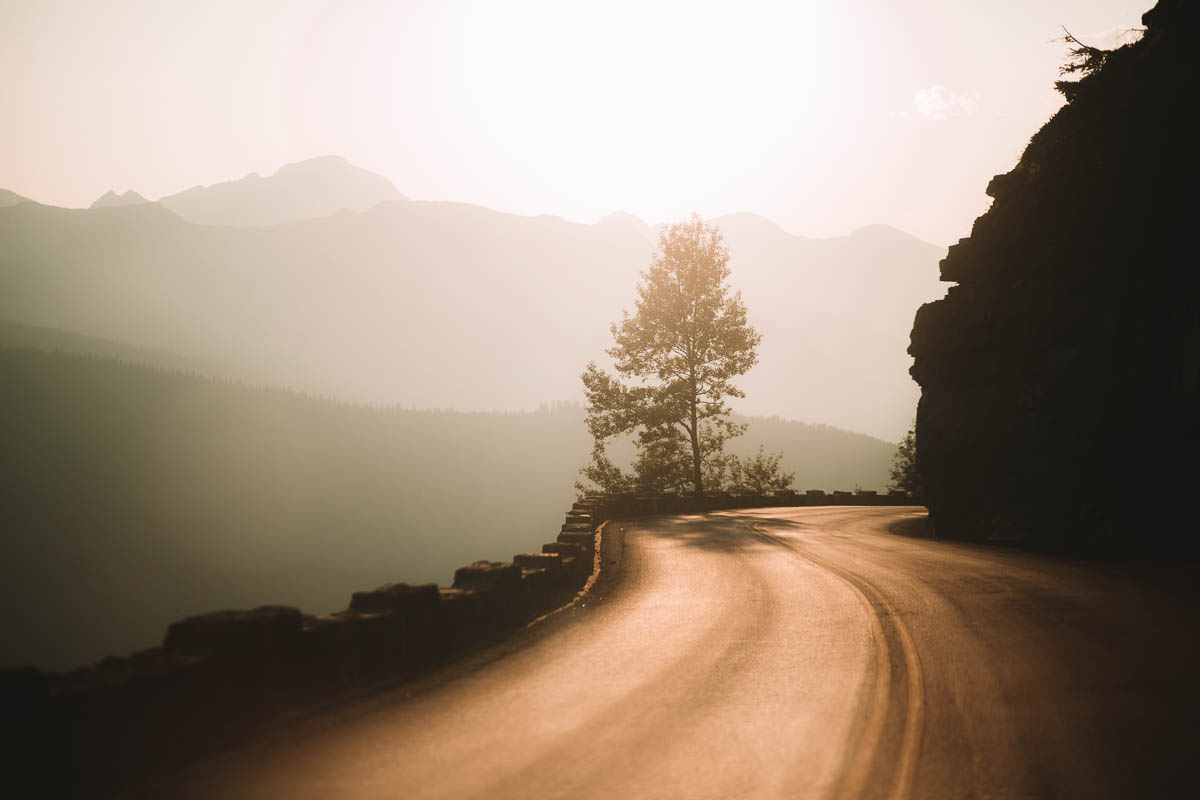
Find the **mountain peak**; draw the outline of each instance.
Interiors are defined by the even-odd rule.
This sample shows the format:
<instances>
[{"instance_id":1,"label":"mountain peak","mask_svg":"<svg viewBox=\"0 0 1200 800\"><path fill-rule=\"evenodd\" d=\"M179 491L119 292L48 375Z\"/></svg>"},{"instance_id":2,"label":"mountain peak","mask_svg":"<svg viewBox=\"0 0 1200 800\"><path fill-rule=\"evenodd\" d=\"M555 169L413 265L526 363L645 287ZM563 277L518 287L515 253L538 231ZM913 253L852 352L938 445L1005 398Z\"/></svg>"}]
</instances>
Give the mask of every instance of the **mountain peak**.
<instances>
[{"instance_id":1,"label":"mountain peak","mask_svg":"<svg viewBox=\"0 0 1200 800\"><path fill-rule=\"evenodd\" d=\"M640 218L627 212L618 210L611 213L601 219L597 224L630 224L649 229L649 225Z\"/></svg>"},{"instance_id":2,"label":"mountain peak","mask_svg":"<svg viewBox=\"0 0 1200 800\"><path fill-rule=\"evenodd\" d=\"M148 200L133 190L129 190L124 193L119 195L113 190L109 190L90 205L92 209L108 207L116 207L145 204Z\"/></svg>"},{"instance_id":3,"label":"mountain peak","mask_svg":"<svg viewBox=\"0 0 1200 800\"><path fill-rule=\"evenodd\" d=\"M276 171L275 175L288 172L304 171L333 170L339 169L346 170L359 170L359 168L353 165L343 157L338 155L323 155L283 165Z\"/></svg>"},{"instance_id":4,"label":"mountain peak","mask_svg":"<svg viewBox=\"0 0 1200 800\"><path fill-rule=\"evenodd\" d=\"M384 202L408 200L385 177L353 165L341 156L326 155L284 165L266 178L252 172L239 180L192 188L161 199L161 203L188 221L209 225L260 226L333 215L342 211L360 213Z\"/></svg>"},{"instance_id":5,"label":"mountain peak","mask_svg":"<svg viewBox=\"0 0 1200 800\"><path fill-rule=\"evenodd\" d=\"M606 226L631 231L647 237L653 233L651 227L639 217L624 211L617 211L607 215L597 222L597 226Z\"/></svg>"},{"instance_id":6,"label":"mountain peak","mask_svg":"<svg viewBox=\"0 0 1200 800\"><path fill-rule=\"evenodd\" d=\"M788 235L776 222L755 213L743 212L738 212L719 217L714 221L723 232L729 232L736 229L741 232L748 233L779 235Z\"/></svg>"}]
</instances>

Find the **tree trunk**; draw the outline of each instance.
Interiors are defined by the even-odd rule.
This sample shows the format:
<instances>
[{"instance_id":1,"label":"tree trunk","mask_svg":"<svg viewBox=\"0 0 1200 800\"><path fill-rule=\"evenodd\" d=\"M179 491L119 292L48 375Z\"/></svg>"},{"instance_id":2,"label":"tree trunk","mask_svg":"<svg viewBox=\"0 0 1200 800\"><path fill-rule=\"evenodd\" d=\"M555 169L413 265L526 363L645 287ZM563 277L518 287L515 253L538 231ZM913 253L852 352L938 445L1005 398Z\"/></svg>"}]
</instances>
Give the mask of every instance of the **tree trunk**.
<instances>
[{"instance_id":1,"label":"tree trunk","mask_svg":"<svg viewBox=\"0 0 1200 800\"><path fill-rule=\"evenodd\" d=\"M696 404L694 400L691 404L691 424L690 435L692 448L693 462L693 480L695 488L695 493L697 497L702 496L704 491L702 475L698 425L698 417Z\"/></svg>"}]
</instances>

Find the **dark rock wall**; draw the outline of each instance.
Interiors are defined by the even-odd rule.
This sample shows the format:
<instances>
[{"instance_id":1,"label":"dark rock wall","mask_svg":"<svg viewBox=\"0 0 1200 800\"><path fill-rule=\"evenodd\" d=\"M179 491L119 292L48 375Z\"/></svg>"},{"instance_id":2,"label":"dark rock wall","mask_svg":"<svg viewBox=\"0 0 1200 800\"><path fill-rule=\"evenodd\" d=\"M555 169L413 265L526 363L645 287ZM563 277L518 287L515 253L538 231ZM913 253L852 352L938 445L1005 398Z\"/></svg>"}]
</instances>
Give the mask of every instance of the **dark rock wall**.
<instances>
[{"instance_id":1,"label":"dark rock wall","mask_svg":"<svg viewBox=\"0 0 1200 800\"><path fill-rule=\"evenodd\" d=\"M917 461L939 537L977 540L1019 540L1051 550L1195 552L1193 526L1180 526L1181 508L1197 490L1197 424L1200 335L1194 202L1197 168L1194 114L1198 23L1195 3L1165 0L1142 18L1147 29L1139 42L1112 51L1102 68L1082 79L1072 100L1034 135L1016 167L987 186L993 205L941 262L941 279L957 283L944 298L919 309L911 336L912 374L923 389L917 416Z\"/></svg>"}]
</instances>

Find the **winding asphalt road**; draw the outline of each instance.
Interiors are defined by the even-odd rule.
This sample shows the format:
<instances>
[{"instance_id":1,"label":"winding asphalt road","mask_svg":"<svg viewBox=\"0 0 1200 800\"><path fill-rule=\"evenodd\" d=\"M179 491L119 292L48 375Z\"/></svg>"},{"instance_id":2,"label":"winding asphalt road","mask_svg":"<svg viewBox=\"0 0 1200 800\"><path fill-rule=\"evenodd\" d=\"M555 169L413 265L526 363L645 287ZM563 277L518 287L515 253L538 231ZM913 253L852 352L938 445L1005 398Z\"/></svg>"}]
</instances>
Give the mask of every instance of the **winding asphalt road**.
<instances>
[{"instance_id":1,"label":"winding asphalt road","mask_svg":"<svg viewBox=\"0 0 1200 800\"><path fill-rule=\"evenodd\" d=\"M505 645L421 683L402 687L282 732L272 740L172 777L164 795L211 798L786 798L1123 798L1200 796L1200 709L1197 569L1074 562L994 548L937 542L896 533L917 528L921 514L910 508L769 509L659 518L624 525L608 534L607 575L580 604L533 626Z\"/></svg>"}]
</instances>

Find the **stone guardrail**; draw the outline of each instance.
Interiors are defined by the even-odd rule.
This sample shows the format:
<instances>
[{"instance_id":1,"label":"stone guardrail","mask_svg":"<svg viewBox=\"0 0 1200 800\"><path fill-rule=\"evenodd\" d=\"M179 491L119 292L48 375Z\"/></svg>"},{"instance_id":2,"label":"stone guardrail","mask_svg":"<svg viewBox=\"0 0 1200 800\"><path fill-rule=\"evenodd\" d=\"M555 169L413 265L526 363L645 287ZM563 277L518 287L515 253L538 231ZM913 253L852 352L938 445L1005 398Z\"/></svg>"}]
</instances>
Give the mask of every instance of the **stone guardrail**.
<instances>
[{"instance_id":1,"label":"stone guardrail","mask_svg":"<svg viewBox=\"0 0 1200 800\"><path fill-rule=\"evenodd\" d=\"M273 606L192 616L169 625L161 646L64 673L45 673L30 667L0 671L0 705L5 711L0 743L15 767L16 785L40 796L66 793L95 796L220 751L295 716L360 692L405 680L494 642L579 596L598 565L599 534L606 520L737 508L815 505L908 505L909 497L895 494L808 491L753 495L710 493L702 497L666 494L640 496L590 495L574 503L555 541L544 545L540 553L517 554L511 563L479 561L456 570L452 586L393 584L353 593L348 610L315 617L290 607Z\"/></svg>"}]
</instances>

